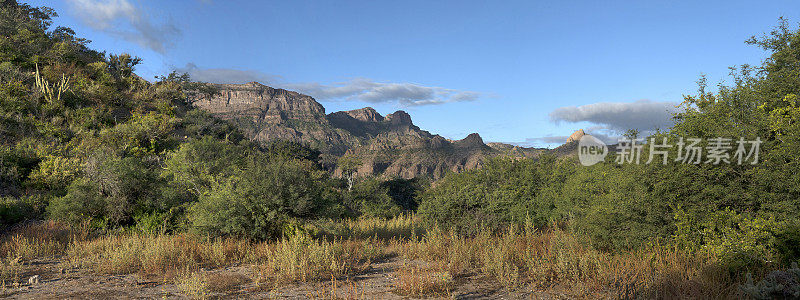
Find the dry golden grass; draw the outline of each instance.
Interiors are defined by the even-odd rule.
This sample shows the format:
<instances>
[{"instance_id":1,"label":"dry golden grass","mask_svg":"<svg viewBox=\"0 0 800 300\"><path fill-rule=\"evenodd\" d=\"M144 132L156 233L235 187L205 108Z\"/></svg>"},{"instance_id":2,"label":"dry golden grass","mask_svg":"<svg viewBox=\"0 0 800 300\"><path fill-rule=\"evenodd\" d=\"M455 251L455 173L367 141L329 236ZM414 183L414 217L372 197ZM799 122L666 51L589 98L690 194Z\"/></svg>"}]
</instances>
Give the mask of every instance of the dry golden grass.
<instances>
[{"instance_id":1,"label":"dry golden grass","mask_svg":"<svg viewBox=\"0 0 800 300\"><path fill-rule=\"evenodd\" d=\"M94 268L99 272L114 274L121 274L138 272L146 274L165 274L175 270L194 269L201 267L218 267L241 262L244 256L252 252L253 245L249 241L229 239L206 239L188 235L152 235L127 234L103 236L89 241L72 243L67 251L67 258L74 263Z\"/></svg>"},{"instance_id":2,"label":"dry golden grass","mask_svg":"<svg viewBox=\"0 0 800 300\"><path fill-rule=\"evenodd\" d=\"M397 240L412 239L423 235L427 231L421 225L416 215L406 214L388 220L379 218L363 218L348 220L341 222L346 230L347 237L362 238L376 238L382 240Z\"/></svg>"},{"instance_id":3,"label":"dry golden grass","mask_svg":"<svg viewBox=\"0 0 800 300\"><path fill-rule=\"evenodd\" d=\"M331 277L329 281L325 283L315 291L310 292L305 295L308 299L323 300L346 300L369 299L374 299L374 296L370 297L367 297L362 289L360 289L356 283L348 279L342 282L335 277Z\"/></svg>"},{"instance_id":4,"label":"dry golden grass","mask_svg":"<svg viewBox=\"0 0 800 300\"><path fill-rule=\"evenodd\" d=\"M343 282L339 280L335 277L331 277L329 281L324 283L321 287L314 291L307 293L305 296L310 299L321 300L346 300L369 299L375 299L375 296L368 297L362 288L361 290L358 285L352 280L348 279Z\"/></svg>"},{"instance_id":5,"label":"dry golden grass","mask_svg":"<svg viewBox=\"0 0 800 300\"><path fill-rule=\"evenodd\" d=\"M401 295L415 297L445 297L450 296L455 286L454 280L450 273L443 268L421 268L416 266L404 265L393 273L397 280L395 283L395 292Z\"/></svg>"},{"instance_id":6,"label":"dry golden grass","mask_svg":"<svg viewBox=\"0 0 800 300\"><path fill-rule=\"evenodd\" d=\"M726 298L739 296L737 287L744 279L721 268L714 259L700 255L692 255L661 245L655 245L633 251L612 253L598 251L557 226L547 230L512 229L499 233L484 231L470 238L435 229L423 232L415 216L403 216L391 220L361 219L339 222L328 233L311 226L276 241L258 243L239 239L212 239L185 234L153 235L124 233L93 236L87 226L70 226L55 222L42 222L19 227L0 238L0 281L18 280L21 263L41 257L57 257L102 273L115 274L139 273L163 278L164 282L177 282L187 295L202 296L213 290L231 289L240 284L237 278L207 278L198 270L236 265L252 266L258 274L254 279L257 284L270 288L289 282L344 280L365 270L371 262L396 255L407 261L422 261L435 265L433 270L405 266L397 271L397 292L409 295L442 295L449 293L453 280L477 275L490 278L500 285L508 288L527 286L542 290L556 289L574 297L670 298ZM334 292L317 296L340 297Z\"/></svg>"},{"instance_id":7,"label":"dry golden grass","mask_svg":"<svg viewBox=\"0 0 800 300\"><path fill-rule=\"evenodd\" d=\"M194 272L187 270L178 275L175 283L179 291L188 298L197 299L204 299L208 297L209 291L206 281L206 276L199 272Z\"/></svg>"},{"instance_id":8,"label":"dry golden grass","mask_svg":"<svg viewBox=\"0 0 800 300\"><path fill-rule=\"evenodd\" d=\"M254 261L258 263L263 282L281 283L298 281L321 280L333 277L341 277L358 273L367 268L371 262L385 256L381 248L382 243L374 239L337 239L330 241L313 239L309 234L300 233L273 243L262 243L257 245L254 251L257 257Z\"/></svg>"},{"instance_id":9,"label":"dry golden grass","mask_svg":"<svg viewBox=\"0 0 800 300\"><path fill-rule=\"evenodd\" d=\"M21 266L21 257L16 257L12 258L10 257L8 258L0 258L0 290L19 282L20 278Z\"/></svg>"},{"instance_id":10,"label":"dry golden grass","mask_svg":"<svg viewBox=\"0 0 800 300\"><path fill-rule=\"evenodd\" d=\"M599 297L605 294L616 295L625 298L657 298L666 299L679 297L712 298L727 298L736 296L738 281L719 268L713 258L696 255L690 255L678 250L658 245L635 251L616 253L601 252L581 243L578 238L555 227L555 229L540 231L511 229L499 234L483 232L473 237L464 237L436 230L430 231L424 238L403 244L400 251L407 260L420 259L445 265L451 275L458 276L474 272L491 276L502 286L510 287L531 284L543 290L556 286L569 286L568 293L578 297Z\"/></svg>"},{"instance_id":11,"label":"dry golden grass","mask_svg":"<svg viewBox=\"0 0 800 300\"><path fill-rule=\"evenodd\" d=\"M244 275L240 274L235 274L218 273L214 274L209 274L206 278L206 284L209 290L213 292L228 292L236 289L242 285L250 282L251 280Z\"/></svg>"},{"instance_id":12,"label":"dry golden grass","mask_svg":"<svg viewBox=\"0 0 800 300\"><path fill-rule=\"evenodd\" d=\"M28 260L41 257L55 256L62 255L71 243L77 241L84 241L88 239L89 235L89 228L86 223L78 226L73 226L54 221L48 221L18 227L12 233L4 235L0 238L0 257L18 257L24 260Z\"/></svg>"}]
</instances>

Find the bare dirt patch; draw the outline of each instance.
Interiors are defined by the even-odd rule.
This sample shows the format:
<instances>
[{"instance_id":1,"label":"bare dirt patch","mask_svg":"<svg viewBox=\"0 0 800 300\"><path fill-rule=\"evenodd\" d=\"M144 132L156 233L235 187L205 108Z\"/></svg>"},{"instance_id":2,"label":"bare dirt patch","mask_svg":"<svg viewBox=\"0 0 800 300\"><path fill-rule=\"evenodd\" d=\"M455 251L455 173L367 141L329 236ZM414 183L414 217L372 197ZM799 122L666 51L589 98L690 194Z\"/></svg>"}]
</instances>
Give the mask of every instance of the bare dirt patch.
<instances>
[{"instance_id":1,"label":"bare dirt patch","mask_svg":"<svg viewBox=\"0 0 800 300\"><path fill-rule=\"evenodd\" d=\"M65 262L54 259L39 259L23 264L19 282L9 284L0 291L0 298L25 299L107 299L160 298L173 299L196 298L225 299L242 298L260 299L267 298L290 299L410 299L419 298L494 299L498 298L513 299L558 299L563 297L523 289L511 290L500 287L494 282L474 276L454 280L438 276L435 271L425 272L426 264L394 258L371 263L365 271L350 277L316 281L288 283L260 282L254 266L238 266L196 271L202 280L201 293L189 294L174 280L165 280L166 276L144 275L140 274L110 275L99 274L92 269L70 266ZM414 284L423 284L421 293L403 292L404 280ZM39 274L39 282L28 284L27 279ZM403 276L412 276L412 272L407 270L414 270L422 278L403 278ZM446 290L437 285L439 279L445 279ZM424 289L431 287L425 284L432 284L433 292Z\"/></svg>"}]
</instances>

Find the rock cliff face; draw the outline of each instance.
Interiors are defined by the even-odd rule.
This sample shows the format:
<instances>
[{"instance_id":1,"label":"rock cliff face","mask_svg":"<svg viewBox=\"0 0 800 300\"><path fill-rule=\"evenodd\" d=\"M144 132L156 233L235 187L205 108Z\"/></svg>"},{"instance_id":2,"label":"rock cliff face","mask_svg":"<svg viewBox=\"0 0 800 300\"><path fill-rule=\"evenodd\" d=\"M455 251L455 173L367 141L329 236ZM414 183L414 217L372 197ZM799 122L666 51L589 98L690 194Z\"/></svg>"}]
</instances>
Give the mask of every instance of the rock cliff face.
<instances>
[{"instance_id":1,"label":"rock cliff face","mask_svg":"<svg viewBox=\"0 0 800 300\"><path fill-rule=\"evenodd\" d=\"M583 129L580 129L576 131L571 135L569 136L566 142L567 143L573 142L576 141L580 141L581 138L585 135L586 135Z\"/></svg>"},{"instance_id":2,"label":"rock cliff face","mask_svg":"<svg viewBox=\"0 0 800 300\"><path fill-rule=\"evenodd\" d=\"M337 155L344 153L349 147L358 145L359 141L347 132L337 130L331 126L326 116L324 107L309 96L281 89L275 89L255 82L244 84L210 84L217 90L216 94L210 97L206 95L196 95L190 99L196 107L203 109L220 118L230 120L237 124L248 136L257 141L265 142L279 139L305 143L321 150L326 153Z\"/></svg>"},{"instance_id":3,"label":"rock cliff face","mask_svg":"<svg viewBox=\"0 0 800 300\"><path fill-rule=\"evenodd\" d=\"M449 171L456 172L477 167L485 157L499 154L496 150L486 145L476 132L461 140L452 142L438 135L434 135L414 125L410 115L402 110L383 116L370 107L355 110L336 112L326 115L324 107L309 96L290 91L272 88L255 82L245 84L209 84L218 92L213 94L195 94L189 98L195 106L221 118L230 120L239 125L251 139L263 142L282 139L305 143L322 151L324 163L338 176L342 172L335 164L339 157L346 155L357 159L361 164L358 170L359 175L381 175L385 177L397 177L410 178L422 175L438 179Z\"/></svg>"},{"instance_id":4,"label":"rock cliff face","mask_svg":"<svg viewBox=\"0 0 800 300\"><path fill-rule=\"evenodd\" d=\"M271 123L281 123L291 120L299 120L320 122L325 119L325 109L311 97L294 92L280 89L275 89L256 82L242 84L217 84L218 93L210 98L199 98L193 103L197 106L221 117L244 117Z\"/></svg>"}]
</instances>

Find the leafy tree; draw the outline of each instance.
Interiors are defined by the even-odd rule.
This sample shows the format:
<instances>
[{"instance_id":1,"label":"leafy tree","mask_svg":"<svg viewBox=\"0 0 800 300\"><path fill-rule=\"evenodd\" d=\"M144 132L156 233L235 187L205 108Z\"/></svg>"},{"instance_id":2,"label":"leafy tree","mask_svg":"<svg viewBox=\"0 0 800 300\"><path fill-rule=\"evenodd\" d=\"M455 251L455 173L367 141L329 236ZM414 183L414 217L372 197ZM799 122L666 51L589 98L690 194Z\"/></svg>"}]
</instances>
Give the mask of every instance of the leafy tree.
<instances>
[{"instance_id":1,"label":"leafy tree","mask_svg":"<svg viewBox=\"0 0 800 300\"><path fill-rule=\"evenodd\" d=\"M81 179L72 183L67 190L67 194L63 197L54 199L46 209L51 218L64 220L76 223L82 221L95 219L99 220L106 219L107 215L106 209L108 206L107 199L99 193L100 187L95 183L87 179Z\"/></svg>"},{"instance_id":2,"label":"leafy tree","mask_svg":"<svg viewBox=\"0 0 800 300\"><path fill-rule=\"evenodd\" d=\"M350 155L345 155L338 159L338 165L341 170L343 176L347 181L347 187L348 191L351 191L355 183L357 171L361 164L360 158Z\"/></svg>"},{"instance_id":3,"label":"leafy tree","mask_svg":"<svg viewBox=\"0 0 800 300\"><path fill-rule=\"evenodd\" d=\"M163 175L192 192L197 197L206 194L219 182L234 174L238 168L242 168L249 151L246 147L234 145L206 136L200 139L187 142L183 144L166 160Z\"/></svg>"},{"instance_id":4,"label":"leafy tree","mask_svg":"<svg viewBox=\"0 0 800 300\"><path fill-rule=\"evenodd\" d=\"M385 181L381 183L381 187L384 188L395 204L399 205L404 211L416 211L419 205L421 194L430 186L430 182L424 178L418 177L411 179L398 178Z\"/></svg>"},{"instance_id":5,"label":"leafy tree","mask_svg":"<svg viewBox=\"0 0 800 300\"><path fill-rule=\"evenodd\" d=\"M377 179L372 178L361 181L354 185L352 189L345 193L345 203L360 216L373 217L390 218L399 215L402 211L402 207L395 203L392 198L388 194L388 189Z\"/></svg>"},{"instance_id":6,"label":"leafy tree","mask_svg":"<svg viewBox=\"0 0 800 300\"><path fill-rule=\"evenodd\" d=\"M213 185L209 192L200 196L199 200L190 210L189 219L193 228L199 232L215 236L222 235L231 235L261 240L279 236L284 226L294 219L306 219L324 216L326 209L331 203L323 179L315 176L298 160L275 157L254 156L249 158L244 167L235 171L234 174Z\"/></svg>"}]
</instances>

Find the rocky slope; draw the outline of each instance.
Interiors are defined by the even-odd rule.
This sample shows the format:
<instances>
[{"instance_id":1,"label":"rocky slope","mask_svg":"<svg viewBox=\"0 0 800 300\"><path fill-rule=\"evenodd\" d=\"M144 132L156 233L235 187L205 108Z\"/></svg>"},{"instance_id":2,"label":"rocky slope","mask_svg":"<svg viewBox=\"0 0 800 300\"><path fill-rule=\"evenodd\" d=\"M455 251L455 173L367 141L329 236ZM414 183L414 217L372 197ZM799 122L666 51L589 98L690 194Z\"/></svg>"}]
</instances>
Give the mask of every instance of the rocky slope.
<instances>
[{"instance_id":1,"label":"rocky slope","mask_svg":"<svg viewBox=\"0 0 800 300\"><path fill-rule=\"evenodd\" d=\"M478 134L474 133L459 141L451 141L423 130L414 125L408 113L400 111L383 116L370 107L355 110L336 112L326 115L324 107L311 97L296 92L272 88L256 82L242 84L209 84L217 93L197 93L189 97L195 106L221 118L230 120L239 125L251 139L263 142L281 139L305 143L322 151L324 163L338 175L343 172L335 163L342 155L359 162L358 176L377 175L408 178L423 175L436 179L451 171L456 172L477 167L485 157L501 154L500 152L486 145Z\"/></svg>"},{"instance_id":2,"label":"rocky slope","mask_svg":"<svg viewBox=\"0 0 800 300\"><path fill-rule=\"evenodd\" d=\"M281 89L275 89L256 82L242 84L209 84L216 88L216 93L212 96L205 94L197 94L189 97L193 104L217 117L233 121L239 125L250 138L259 141L267 141L280 139L306 143L325 152L335 155L340 155L349 148L359 144L359 140L347 132L331 126L326 116L324 107L309 96Z\"/></svg>"},{"instance_id":3,"label":"rocky slope","mask_svg":"<svg viewBox=\"0 0 800 300\"><path fill-rule=\"evenodd\" d=\"M487 145L496 151L504 155L515 157L531 158L535 158L547 151L546 149L530 147L523 147L521 146L503 143L491 142L493 143L487 143Z\"/></svg>"}]
</instances>

